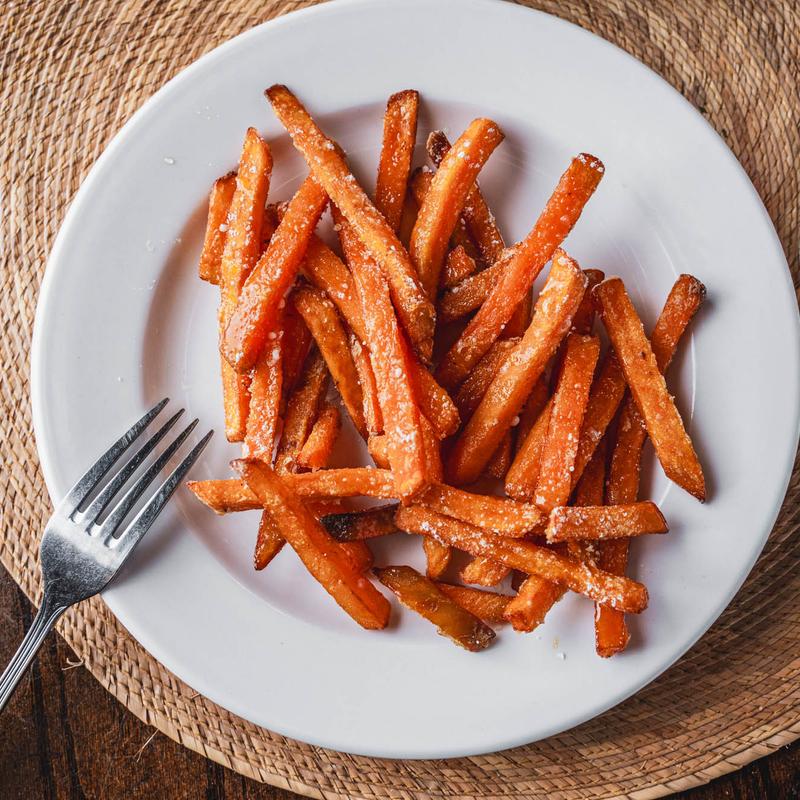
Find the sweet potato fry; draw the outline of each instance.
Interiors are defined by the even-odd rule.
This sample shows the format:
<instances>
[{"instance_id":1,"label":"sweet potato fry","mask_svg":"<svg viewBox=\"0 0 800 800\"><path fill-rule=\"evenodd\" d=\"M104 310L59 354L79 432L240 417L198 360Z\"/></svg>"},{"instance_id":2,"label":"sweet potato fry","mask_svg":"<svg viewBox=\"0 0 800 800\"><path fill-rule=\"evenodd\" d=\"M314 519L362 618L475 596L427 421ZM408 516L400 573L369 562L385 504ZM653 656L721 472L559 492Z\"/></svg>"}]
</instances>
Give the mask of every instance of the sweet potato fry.
<instances>
[{"instance_id":1,"label":"sweet potato fry","mask_svg":"<svg viewBox=\"0 0 800 800\"><path fill-rule=\"evenodd\" d=\"M494 343L490 349L463 383L455 397L455 404L462 418L467 419L476 409L492 381L500 368L520 340L516 339L503 339Z\"/></svg>"},{"instance_id":2,"label":"sweet potato fry","mask_svg":"<svg viewBox=\"0 0 800 800\"><path fill-rule=\"evenodd\" d=\"M313 340L309 331L302 318L297 312L290 297L287 301L282 320L283 334L281 341L282 353L282 369L283 373L282 388L283 393L282 414L284 413L286 402L291 392L295 389L309 354Z\"/></svg>"},{"instance_id":3,"label":"sweet potato fry","mask_svg":"<svg viewBox=\"0 0 800 800\"><path fill-rule=\"evenodd\" d=\"M571 333L567 339L564 359L550 415L547 436L543 447L535 497L535 504L548 513L557 506L565 505L571 493L574 466L580 434L593 376L599 353L599 340L595 337Z\"/></svg>"},{"instance_id":4,"label":"sweet potato fry","mask_svg":"<svg viewBox=\"0 0 800 800\"><path fill-rule=\"evenodd\" d=\"M276 461L276 470L280 473L294 470L296 466L296 459L310 432L316 419L328 385L328 370L322 357L316 349L307 358L300 381L290 396L287 405Z\"/></svg>"},{"instance_id":5,"label":"sweet potato fry","mask_svg":"<svg viewBox=\"0 0 800 800\"><path fill-rule=\"evenodd\" d=\"M629 504L609 506L561 507L554 508L551 512L546 530L546 535L549 542L556 542L574 540L600 540L625 538L646 534L663 534L669 531L666 521L657 506L652 501L644 501Z\"/></svg>"},{"instance_id":6,"label":"sweet potato fry","mask_svg":"<svg viewBox=\"0 0 800 800\"><path fill-rule=\"evenodd\" d=\"M294 304L309 329L326 364L346 409L359 433L366 439L367 432L363 411L363 395L357 372L349 347L347 335L334 305L325 293L314 287L304 286L294 291Z\"/></svg>"},{"instance_id":7,"label":"sweet potato fry","mask_svg":"<svg viewBox=\"0 0 800 800\"><path fill-rule=\"evenodd\" d=\"M531 321L533 301L532 293L530 290L524 294L522 299L518 304L504 329L501 331L500 338L514 338L522 336L529 325Z\"/></svg>"},{"instance_id":8,"label":"sweet potato fry","mask_svg":"<svg viewBox=\"0 0 800 800\"><path fill-rule=\"evenodd\" d=\"M485 472L489 476L498 480L503 481L511 464L512 456L513 442L512 431L508 430L487 464Z\"/></svg>"},{"instance_id":9,"label":"sweet potato fry","mask_svg":"<svg viewBox=\"0 0 800 800\"><path fill-rule=\"evenodd\" d=\"M591 155L582 154L575 158L563 176L531 232L516 248L512 259L503 269L500 278L493 286L478 312L439 365L437 377L445 388L452 389L463 381L472 368L499 336L517 306L531 288L536 277L570 231L601 179L604 169L602 163Z\"/></svg>"},{"instance_id":10,"label":"sweet potato fry","mask_svg":"<svg viewBox=\"0 0 800 800\"><path fill-rule=\"evenodd\" d=\"M488 587L495 586L507 577L512 570L503 563L494 560L488 557L474 556L462 569L459 576L464 583L475 584ZM425 541L433 537L425 537Z\"/></svg>"},{"instance_id":11,"label":"sweet potato fry","mask_svg":"<svg viewBox=\"0 0 800 800\"><path fill-rule=\"evenodd\" d=\"M498 228L494 217L489 208L476 182L470 189L464 205L463 214L468 230L475 242L482 258L488 264L493 264L499 257L505 246L503 238ZM425 145L430 158L437 167L441 167L443 160L451 149L451 145L443 131L432 131Z\"/></svg>"},{"instance_id":12,"label":"sweet potato fry","mask_svg":"<svg viewBox=\"0 0 800 800\"><path fill-rule=\"evenodd\" d=\"M370 629L380 629L386 627L390 611L388 601L354 568L351 560L283 481L271 468L256 460L241 459L232 462L232 466L242 477L261 503L271 514L282 534L302 560L308 570L323 586L340 606L361 626Z\"/></svg>"},{"instance_id":13,"label":"sweet potato fry","mask_svg":"<svg viewBox=\"0 0 800 800\"><path fill-rule=\"evenodd\" d=\"M526 437L536 422L549 399L548 382L543 374L534 386L519 415L519 422L516 428L516 454L520 451Z\"/></svg>"},{"instance_id":14,"label":"sweet potato fry","mask_svg":"<svg viewBox=\"0 0 800 800\"><path fill-rule=\"evenodd\" d=\"M433 581L423 576L408 566L392 566L374 570L378 580L390 589L398 598L402 604L415 611L436 626L440 634L447 637L465 649L476 652L486 648L495 636L494 631L474 615L470 613L439 589Z\"/></svg>"},{"instance_id":15,"label":"sweet potato fry","mask_svg":"<svg viewBox=\"0 0 800 800\"><path fill-rule=\"evenodd\" d=\"M377 385L369 354L366 348L356 336L351 334L349 343L352 357L356 370L361 388L363 400L363 412L366 428L371 438L383 433L383 420L379 401Z\"/></svg>"},{"instance_id":16,"label":"sweet potato fry","mask_svg":"<svg viewBox=\"0 0 800 800\"><path fill-rule=\"evenodd\" d=\"M426 574L429 579L439 579L444 574L450 563L452 556L452 548L446 545L434 540L429 537L425 537L422 542L424 551L426 558Z\"/></svg>"},{"instance_id":17,"label":"sweet potato fry","mask_svg":"<svg viewBox=\"0 0 800 800\"><path fill-rule=\"evenodd\" d=\"M327 515L321 517L321 522L331 536L338 541L343 542L373 538L397 533L398 529L394 522L394 514L397 507L394 503L362 511Z\"/></svg>"},{"instance_id":18,"label":"sweet potato fry","mask_svg":"<svg viewBox=\"0 0 800 800\"><path fill-rule=\"evenodd\" d=\"M368 438L368 451L374 462L377 467L383 469L390 469L388 457L388 437L384 434L380 435L373 435Z\"/></svg>"},{"instance_id":19,"label":"sweet potato fry","mask_svg":"<svg viewBox=\"0 0 800 800\"><path fill-rule=\"evenodd\" d=\"M322 408L305 443L298 454L296 462L299 466L314 471L322 468L327 464L339 433L341 425L340 414L336 407L326 403Z\"/></svg>"},{"instance_id":20,"label":"sweet potato fry","mask_svg":"<svg viewBox=\"0 0 800 800\"><path fill-rule=\"evenodd\" d=\"M398 235L404 247L407 249L418 211L418 207L409 188L404 200L401 218L399 226Z\"/></svg>"},{"instance_id":21,"label":"sweet potato fry","mask_svg":"<svg viewBox=\"0 0 800 800\"><path fill-rule=\"evenodd\" d=\"M574 506L602 506L604 502L608 436L604 436L594 453L575 489L574 496ZM598 562L600 547L599 543L591 541L580 541L572 540L567 543L567 551L572 557L588 561L602 567Z\"/></svg>"},{"instance_id":22,"label":"sweet potato fry","mask_svg":"<svg viewBox=\"0 0 800 800\"><path fill-rule=\"evenodd\" d=\"M417 352L425 362L431 358L435 316L433 306L426 296L410 259L390 225L370 201L351 173L344 157L334 142L325 136L299 101L285 86L276 85L267 90L266 94L276 114L288 131L296 148L303 154L310 168L332 200L352 226L356 235L366 249L376 260L388 282L398 315Z\"/></svg>"},{"instance_id":23,"label":"sweet potato fry","mask_svg":"<svg viewBox=\"0 0 800 800\"><path fill-rule=\"evenodd\" d=\"M270 512L263 510L260 518L253 560L255 570L259 571L266 568L282 549L286 542L281 533Z\"/></svg>"},{"instance_id":24,"label":"sweet potato fry","mask_svg":"<svg viewBox=\"0 0 800 800\"><path fill-rule=\"evenodd\" d=\"M432 374L421 364L414 357L412 353L407 353L408 361L412 382L419 409L431 425L437 438L442 440L453 434L458 430L461 421L458 409L447 391L437 382Z\"/></svg>"},{"instance_id":25,"label":"sweet potato fry","mask_svg":"<svg viewBox=\"0 0 800 800\"><path fill-rule=\"evenodd\" d=\"M599 303L602 319L618 357L627 383L641 413L660 462L667 476L699 500L705 501L705 485L703 473L690 439L667 387L639 318L620 279L612 278L601 283L594 290Z\"/></svg>"},{"instance_id":26,"label":"sweet potato fry","mask_svg":"<svg viewBox=\"0 0 800 800\"><path fill-rule=\"evenodd\" d=\"M444 291L439 302L438 309L439 320L444 323L451 322L461 318L479 308L491 291L491 287L498 282L503 271L511 261L515 252L513 248L507 248L501 255L497 261L485 269L475 272L450 288ZM456 387L459 382L454 383Z\"/></svg>"},{"instance_id":27,"label":"sweet potato fry","mask_svg":"<svg viewBox=\"0 0 800 800\"><path fill-rule=\"evenodd\" d=\"M426 471L430 480L441 482L443 478L443 468L440 450L440 444L430 424L423 416L421 422L426 462ZM430 539L430 537L423 537L423 548L426 558L426 575L432 579L441 577L449 566L452 556L452 549L446 545ZM438 494L434 493L433 500L438 499ZM429 494L431 490L426 490L425 495Z\"/></svg>"},{"instance_id":28,"label":"sweet potato fry","mask_svg":"<svg viewBox=\"0 0 800 800\"><path fill-rule=\"evenodd\" d=\"M223 355L238 372L246 372L254 365L266 344L268 334L274 331L285 294L294 280L305 254L311 236L328 202L327 194L313 176L308 176L290 202L266 250L244 283L234 312L228 322L222 344Z\"/></svg>"},{"instance_id":29,"label":"sweet potato fry","mask_svg":"<svg viewBox=\"0 0 800 800\"><path fill-rule=\"evenodd\" d=\"M210 192L207 222L204 240L199 261L199 278L214 284L219 284L221 259L223 254L228 226L228 215L236 186L236 172L231 172L216 180Z\"/></svg>"},{"instance_id":30,"label":"sweet potato fry","mask_svg":"<svg viewBox=\"0 0 800 800\"><path fill-rule=\"evenodd\" d=\"M420 208L410 240L409 253L425 290L430 298L435 299L438 291L441 271L449 242L470 191L480 170L493 151L504 137L496 123L488 119L475 119L467 128L443 159L431 182L430 187Z\"/></svg>"},{"instance_id":31,"label":"sweet potato fry","mask_svg":"<svg viewBox=\"0 0 800 800\"><path fill-rule=\"evenodd\" d=\"M228 216L228 228L220 266L219 280L221 297L218 316L221 343L228 323L235 310L243 284L259 258L264 207L269 187L272 167L272 158L268 146L254 128L247 131L240 159L236 185ZM249 376L238 376L222 354L221 367L226 436L230 442L242 441L244 437L249 403Z\"/></svg>"},{"instance_id":32,"label":"sweet potato fry","mask_svg":"<svg viewBox=\"0 0 800 800\"><path fill-rule=\"evenodd\" d=\"M459 245L449 251L446 259L443 272L442 283L445 288L451 288L459 283L466 278L475 273L477 269L477 263L467 252L463 245Z\"/></svg>"},{"instance_id":33,"label":"sweet potato fry","mask_svg":"<svg viewBox=\"0 0 800 800\"><path fill-rule=\"evenodd\" d=\"M547 440L553 403L552 397L540 411L539 416L517 452L505 477L505 491L507 495L520 501L533 501L536 495L536 487L538 483L544 449Z\"/></svg>"},{"instance_id":34,"label":"sweet potato fry","mask_svg":"<svg viewBox=\"0 0 800 800\"><path fill-rule=\"evenodd\" d=\"M500 593L440 582L436 582L437 588L466 610L485 622L492 624L503 624L505 621L503 613L511 597ZM424 541L430 541L429 537L425 537Z\"/></svg>"},{"instance_id":35,"label":"sweet potato fry","mask_svg":"<svg viewBox=\"0 0 800 800\"><path fill-rule=\"evenodd\" d=\"M520 586L516 596L508 602L504 612L504 618L517 632L530 632L544 622L547 613L566 592L566 586L552 582L538 575L530 575Z\"/></svg>"},{"instance_id":36,"label":"sweet potato fry","mask_svg":"<svg viewBox=\"0 0 800 800\"><path fill-rule=\"evenodd\" d=\"M445 517L421 506L399 507L394 519L399 528L408 532L433 536L441 541L477 556L485 556L500 561L509 567L542 577L598 601L631 613L640 613L647 605L647 590L643 585L629 579L609 574L592 566L523 540L497 536L460 521Z\"/></svg>"},{"instance_id":37,"label":"sweet potato fry","mask_svg":"<svg viewBox=\"0 0 800 800\"><path fill-rule=\"evenodd\" d=\"M375 204L393 230L398 231L408 184L411 162L416 141L419 94L413 90L405 90L394 94L388 100L384 117L383 136L375 193Z\"/></svg>"},{"instance_id":38,"label":"sweet potato fry","mask_svg":"<svg viewBox=\"0 0 800 800\"><path fill-rule=\"evenodd\" d=\"M423 489L429 480L426 474L420 413L408 361L409 349L406 345L386 290L386 282L373 260L369 257L347 221L335 215L343 248L354 275L366 328L367 342L378 388L378 395L388 446L388 458L393 470L401 498L407 499Z\"/></svg>"},{"instance_id":39,"label":"sweet potato fry","mask_svg":"<svg viewBox=\"0 0 800 800\"><path fill-rule=\"evenodd\" d=\"M283 371L283 331L280 331L260 356L251 374L249 411L246 426L243 452L246 457L257 458L271 464L276 441L282 395Z\"/></svg>"},{"instance_id":40,"label":"sweet potato fry","mask_svg":"<svg viewBox=\"0 0 800 800\"><path fill-rule=\"evenodd\" d=\"M366 572L372 568L374 564L374 557L366 542L359 540L338 543L342 551L348 558L353 568L357 573L362 574Z\"/></svg>"},{"instance_id":41,"label":"sweet potato fry","mask_svg":"<svg viewBox=\"0 0 800 800\"><path fill-rule=\"evenodd\" d=\"M564 335L582 298L587 279L575 262L559 249L555 255L549 277L537 302L533 321L523 337L499 369L478 407L456 441L449 460L449 474L453 483L468 483L477 478L514 420Z\"/></svg>"}]
</instances>

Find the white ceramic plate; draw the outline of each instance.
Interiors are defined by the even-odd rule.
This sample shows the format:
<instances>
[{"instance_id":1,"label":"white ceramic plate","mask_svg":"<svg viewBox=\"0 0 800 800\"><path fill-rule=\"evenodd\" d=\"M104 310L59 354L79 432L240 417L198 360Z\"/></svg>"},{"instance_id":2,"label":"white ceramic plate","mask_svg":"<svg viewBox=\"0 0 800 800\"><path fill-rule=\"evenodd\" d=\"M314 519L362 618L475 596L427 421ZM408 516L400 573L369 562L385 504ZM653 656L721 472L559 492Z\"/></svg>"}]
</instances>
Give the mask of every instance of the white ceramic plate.
<instances>
[{"instance_id":1,"label":"white ceramic plate","mask_svg":"<svg viewBox=\"0 0 800 800\"><path fill-rule=\"evenodd\" d=\"M507 748L565 730L618 703L658 675L702 635L733 597L759 554L785 492L798 437L798 318L792 285L779 242L754 188L726 146L682 97L641 64L599 38L550 16L487 0L373 0L325 4L257 27L204 57L168 84L133 117L98 161L72 204L48 264L36 321L32 373L36 435L49 492L57 499L112 437L157 399L168 394L208 426L223 430L216 341L216 291L195 278L207 193L213 179L234 166L246 126L258 125L272 143L276 164L271 197L286 199L307 171L262 97L265 86L282 81L294 89L329 133L343 143L366 186L373 186L384 100L398 88L417 87L425 98L419 137L437 125L457 134L474 115L492 116L508 136L483 173L482 185L510 241L525 235L571 156L585 149L603 158L607 174L566 246L583 264L623 276L645 320L651 325L676 275L690 271L707 283L709 298L669 377L707 471L711 500L702 506L671 485L651 465L644 489L661 504L673 532L636 544L631 573L650 587L651 607L632 620L633 643L626 654L605 662L593 653L592 609L580 596L566 597L531 636L503 630L496 645L477 656L455 648L411 612L396 613L389 631L363 632L336 607L288 549L262 574L250 567L257 514L218 519L182 490L104 599L125 626L160 661L204 695L249 720L289 736L335 749L386 757L446 757ZM239 452L218 434L194 477L227 476L227 462ZM378 558L421 564L419 540L398 538L380 546Z\"/></svg>"}]
</instances>

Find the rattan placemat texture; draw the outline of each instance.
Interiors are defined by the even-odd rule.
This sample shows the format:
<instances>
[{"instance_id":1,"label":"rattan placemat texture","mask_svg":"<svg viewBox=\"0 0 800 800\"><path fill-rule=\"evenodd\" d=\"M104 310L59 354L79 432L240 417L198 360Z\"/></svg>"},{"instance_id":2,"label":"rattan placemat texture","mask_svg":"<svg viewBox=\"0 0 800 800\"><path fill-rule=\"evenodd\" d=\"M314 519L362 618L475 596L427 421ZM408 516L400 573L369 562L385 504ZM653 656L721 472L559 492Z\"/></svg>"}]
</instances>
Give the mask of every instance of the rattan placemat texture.
<instances>
[{"instance_id":1,"label":"rattan placemat texture","mask_svg":"<svg viewBox=\"0 0 800 800\"><path fill-rule=\"evenodd\" d=\"M604 716L547 741L492 755L445 761L382 761L321 750L257 728L197 695L137 645L99 598L70 611L59 630L96 678L135 714L179 742L247 776L317 798L525 797L590 798L625 796L643 800L708 781L800 736L800 538L797 534L800 484L796 470L780 518L751 577L721 619L692 651L652 685ZM37 293L51 245L68 203L95 159L129 116L172 76L204 53L259 22L313 3L278 0L216 0L209 2L138 0L7 0L0 12L0 96L3 120L0 132L0 247L2 253L0 415L3 449L0 560L32 599L38 594L37 540L50 508L32 436L28 379L30 342ZM797 285L799 275L800 115L800 8L788 0L650 2L646 0L534 0L528 4L570 20L614 42L656 70L689 99L725 139L751 177L778 229Z\"/></svg>"}]
</instances>

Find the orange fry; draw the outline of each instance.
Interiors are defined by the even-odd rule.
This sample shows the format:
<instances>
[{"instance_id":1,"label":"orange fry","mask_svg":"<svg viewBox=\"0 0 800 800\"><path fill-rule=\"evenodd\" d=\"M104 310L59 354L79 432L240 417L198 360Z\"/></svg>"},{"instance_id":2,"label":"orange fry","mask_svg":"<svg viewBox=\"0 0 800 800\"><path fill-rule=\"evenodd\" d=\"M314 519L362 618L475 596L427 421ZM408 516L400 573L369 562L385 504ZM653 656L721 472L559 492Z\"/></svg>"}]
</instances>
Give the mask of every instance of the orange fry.
<instances>
[{"instance_id":1,"label":"orange fry","mask_svg":"<svg viewBox=\"0 0 800 800\"><path fill-rule=\"evenodd\" d=\"M646 534L661 534L669 532L668 526L658 507L650 501L644 501L623 505L571 507L558 507L551 511L546 531L548 542L556 542L574 540L598 540L626 538Z\"/></svg>"},{"instance_id":2,"label":"orange fry","mask_svg":"<svg viewBox=\"0 0 800 800\"><path fill-rule=\"evenodd\" d=\"M345 407L359 433L366 439L367 432L363 411L363 396L356 368L349 347L347 334L334 305L326 294L315 287L304 286L294 291L294 304L310 331L324 359Z\"/></svg>"},{"instance_id":3,"label":"orange fry","mask_svg":"<svg viewBox=\"0 0 800 800\"><path fill-rule=\"evenodd\" d=\"M281 330L262 353L251 374L249 411L247 420L243 451L245 456L259 459L271 464L278 430L279 415L282 396L283 370L283 332Z\"/></svg>"},{"instance_id":4,"label":"orange fry","mask_svg":"<svg viewBox=\"0 0 800 800\"><path fill-rule=\"evenodd\" d=\"M449 251L446 259L443 271L442 283L445 288L451 288L477 271L477 264L462 245L459 245Z\"/></svg>"},{"instance_id":5,"label":"orange fry","mask_svg":"<svg viewBox=\"0 0 800 800\"><path fill-rule=\"evenodd\" d=\"M287 130L296 148L303 154L310 168L334 203L353 227L354 232L365 248L376 260L388 281L398 315L417 352L425 362L431 358L435 316L433 307L423 290L411 261L394 231L355 180L340 150L334 142L325 136L299 101L285 86L275 85L267 90L266 94L276 114Z\"/></svg>"},{"instance_id":6,"label":"orange fry","mask_svg":"<svg viewBox=\"0 0 800 800\"><path fill-rule=\"evenodd\" d=\"M467 128L443 159L431 182L430 187L420 208L410 241L409 253L425 290L430 298L435 298L439 287L441 269L446 255L449 242L470 191L480 170L493 151L503 139L503 135L496 123L488 119L475 119Z\"/></svg>"},{"instance_id":7,"label":"orange fry","mask_svg":"<svg viewBox=\"0 0 800 800\"><path fill-rule=\"evenodd\" d=\"M459 576L464 583L473 584L490 587L499 584L512 570L504 564L487 557L475 556L462 569ZM425 541L433 537L425 537Z\"/></svg>"},{"instance_id":8,"label":"orange fry","mask_svg":"<svg viewBox=\"0 0 800 800\"><path fill-rule=\"evenodd\" d=\"M501 275L511 261L515 252L514 248L507 248L493 264L485 269L475 272L443 292L438 307L439 320L444 323L454 321L463 317L480 307L490 292L493 285L498 283ZM460 381L453 384L458 385Z\"/></svg>"},{"instance_id":9,"label":"orange fry","mask_svg":"<svg viewBox=\"0 0 800 800\"><path fill-rule=\"evenodd\" d=\"M255 460L241 459L232 462L232 466L242 477L274 519L281 533L302 560L306 567L335 600L358 624L368 629L382 629L388 623L390 607L386 599L354 567L351 559L275 472L263 463Z\"/></svg>"},{"instance_id":10,"label":"orange fry","mask_svg":"<svg viewBox=\"0 0 800 800\"><path fill-rule=\"evenodd\" d=\"M339 433L341 425L340 415L337 408L326 403L321 410L306 440L297 457L296 462L300 467L312 470L322 469L327 464Z\"/></svg>"},{"instance_id":11,"label":"orange fry","mask_svg":"<svg viewBox=\"0 0 800 800\"><path fill-rule=\"evenodd\" d=\"M443 439L453 434L458 430L461 421L458 409L448 393L435 379L433 375L408 352L408 361L410 368L410 374L420 412L424 415L433 428L435 434L438 439Z\"/></svg>"},{"instance_id":12,"label":"orange fry","mask_svg":"<svg viewBox=\"0 0 800 800\"><path fill-rule=\"evenodd\" d=\"M363 412L366 428L372 438L383 433L383 420L379 401L377 385L369 354L356 335L350 335L350 350L361 388L363 399Z\"/></svg>"},{"instance_id":13,"label":"orange fry","mask_svg":"<svg viewBox=\"0 0 800 800\"><path fill-rule=\"evenodd\" d=\"M604 436L594 453L593 457L585 469L575 489L574 498L574 506L601 506L604 502L608 436ZM567 543L568 554L579 559L588 561L604 568L598 561L600 546L597 542L572 540Z\"/></svg>"},{"instance_id":14,"label":"orange fry","mask_svg":"<svg viewBox=\"0 0 800 800\"><path fill-rule=\"evenodd\" d=\"M283 334L281 341L283 378L282 385L283 394L282 413L285 409L286 401L289 395L295 388L307 359L313 341L311 335L302 318L297 312L291 299L287 301L282 320Z\"/></svg>"},{"instance_id":15,"label":"orange fry","mask_svg":"<svg viewBox=\"0 0 800 800\"><path fill-rule=\"evenodd\" d=\"M477 556L485 556L500 561L509 567L542 577L598 601L631 613L640 613L647 605L647 590L643 585L629 579L609 574L592 566L523 540L493 535L468 524L442 516L420 506L399 507L395 517L398 527L407 532L433 536L441 541Z\"/></svg>"},{"instance_id":16,"label":"orange fry","mask_svg":"<svg viewBox=\"0 0 800 800\"><path fill-rule=\"evenodd\" d=\"M384 117L383 139L378 170L375 194L375 205L395 232L399 229L407 188L411 162L416 141L419 94L413 90L406 90L393 94L388 100Z\"/></svg>"},{"instance_id":17,"label":"orange fry","mask_svg":"<svg viewBox=\"0 0 800 800\"><path fill-rule=\"evenodd\" d=\"M548 279L537 302L533 320L524 336L499 369L478 407L456 441L449 460L449 474L453 483L465 483L473 481L478 477L514 420L564 335L583 296L587 278L575 262L559 249L555 255Z\"/></svg>"},{"instance_id":18,"label":"orange fry","mask_svg":"<svg viewBox=\"0 0 800 800\"><path fill-rule=\"evenodd\" d=\"M376 466L382 469L390 469L388 458L388 437L384 434L380 435L373 435L368 438L368 451Z\"/></svg>"},{"instance_id":19,"label":"orange fry","mask_svg":"<svg viewBox=\"0 0 800 800\"><path fill-rule=\"evenodd\" d=\"M480 619L491 624L501 624L505 622L503 613L507 605L512 598L499 593L441 582L436 582L437 588L466 610ZM430 537L426 537L423 541L429 541Z\"/></svg>"},{"instance_id":20,"label":"orange fry","mask_svg":"<svg viewBox=\"0 0 800 800\"><path fill-rule=\"evenodd\" d=\"M584 206L594 192L604 172L603 164L593 156L582 154L575 158L563 176L531 232L515 249L514 256L502 271L500 279L496 282L475 316L439 365L437 377L445 387L451 389L460 384L501 333L505 324L511 319L515 309L530 289L536 277L575 224Z\"/></svg>"},{"instance_id":21,"label":"orange fry","mask_svg":"<svg viewBox=\"0 0 800 800\"><path fill-rule=\"evenodd\" d=\"M495 632L477 617L466 610L438 588L434 582L407 566L391 566L374 570L377 578L395 594L402 604L415 611L436 626L440 634L449 638L460 646L468 650L477 652L486 648L495 636Z\"/></svg>"},{"instance_id":22,"label":"orange fry","mask_svg":"<svg viewBox=\"0 0 800 800\"><path fill-rule=\"evenodd\" d=\"M352 566L358 574L364 573L373 567L374 563L374 557L366 542L359 540L338 543L340 548L348 558Z\"/></svg>"},{"instance_id":23,"label":"orange fry","mask_svg":"<svg viewBox=\"0 0 800 800\"><path fill-rule=\"evenodd\" d=\"M627 383L645 422L649 436L653 442L659 460L667 476L702 502L705 498L705 485L703 473L692 444L671 396L638 316L620 279L612 278L598 285L594 290L600 304L602 319L618 357Z\"/></svg>"},{"instance_id":24,"label":"orange fry","mask_svg":"<svg viewBox=\"0 0 800 800\"><path fill-rule=\"evenodd\" d=\"M520 586L516 595L507 605L504 612L504 619L510 623L515 630L521 632L530 632L544 622L547 613L564 594L566 590L565 586L550 581L538 575L530 575Z\"/></svg>"},{"instance_id":25,"label":"orange fry","mask_svg":"<svg viewBox=\"0 0 800 800\"><path fill-rule=\"evenodd\" d=\"M309 176L300 187L288 206L265 251L243 285L237 305L227 325L222 343L223 355L238 372L245 372L253 366L266 344L269 333L274 331L286 292L293 282L305 254L310 238L328 202L327 194L313 176Z\"/></svg>"},{"instance_id":26,"label":"orange fry","mask_svg":"<svg viewBox=\"0 0 800 800\"><path fill-rule=\"evenodd\" d=\"M505 339L495 342L464 382L455 397L455 404L462 418L466 419L474 412L501 366L519 341L519 339Z\"/></svg>"},{"instance_id":27,"label":"orange fry","mask_svg":"<svg viewBox=\"0 0 800 800\"><path fill-rule=\"evenodd\" d=\"M228 227L220 267L219 279L221 298L218 316L221 343L229 320L235 311L243 284L259 258L264 207L269 187L272 167L272 158L268 146L254 128L247 131L240 159L235 189L228 215ZM226 436L231 443L244 439L249 402L249 376L238 376L222 354L221 367Z\"/></svg>"},{"instance_id":28,"label":"orange fry","mask_svg":"<svg viewBox=\"0 0 800 800\"><path fill-rule=\"evenodd\" d=\"M236 172L231 172L216 180L210 192L207 222L204 240L199 261L199 278L214 284L219 284L221 262L226 240L226 232L228 228L228 215L236 186Z\"/></svg>"},{"instance_id":29,"label":"orange fry","mask_svg":"<svg viewBox=\"0 0 800 800\"><path fill-rule=\"evenodd\" d=\"M516 453L520 451L522 444L539 417L549 398L548 383L544 375L539 378L527 399L524 406L519 415L519 422L516 428Z\"/></svg>"},{"instance_id":30,"label":"orange fry","mask_svg":"<svg viewBox=\"0 0 800 800\"><path fill-rule=\"evenodd\" d=\"M506 431L506 433L488 463L485 470L487 475L498 480L504 480L511 463L511 457L513 446L512 430Z\"/></svg>"},{"instance_id":31,"label":"orange fry","mask_svg":"<svg viewBox=\"0 0 800 800\"><path fill-rule=\"evenodd\" d=\"M533 501L536 493L545 445L547 440L553 403L552 397L544 405L530 431L519 448L505 478L505 490L506 494L520 501Z\"/></svg>"},{"instance_id":32,"label":"orange fry","mask_svg":"<svg viewBox=\"0 0 800 800\"><path fill-rule=\"evenodd\" d=\"M535 504L547 512L558 506L566 504L571 493L572 478L580 433L589 395L593 375L599 354L599 340L595 337L571 333L567 338L565 355L549 419L548 431L543 448L535 496Z\"/></svg>"}]
</instances>

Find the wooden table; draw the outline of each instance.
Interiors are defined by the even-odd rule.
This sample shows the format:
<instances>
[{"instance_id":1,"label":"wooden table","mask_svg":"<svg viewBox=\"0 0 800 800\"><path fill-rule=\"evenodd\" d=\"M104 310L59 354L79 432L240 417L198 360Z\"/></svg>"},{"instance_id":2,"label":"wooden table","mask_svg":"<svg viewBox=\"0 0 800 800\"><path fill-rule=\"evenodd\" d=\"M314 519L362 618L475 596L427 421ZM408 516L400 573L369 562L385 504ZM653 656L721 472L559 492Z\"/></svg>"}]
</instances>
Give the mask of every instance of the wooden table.
<instances>
[{"instance_id":1,"label":"wooden table","mask_svg":"<svg viewBox=\"0 0 800 800\"><path fill-rule=\"evenodd\" d=\"M0 720L0 799L5 800L139 800L195 800L287 800L300 796L253 782L181 746L139 721L76 662L74 654L58 635L49 636L38 658ZM714 782L676 797L698 800L719 800L727 798L762 800L800 797L800 743L796 743ZM5 666L32 620L32 606L10 576L0 567L0 662Z\"/></svg>"}]
</instances>

